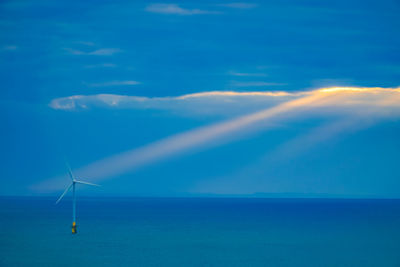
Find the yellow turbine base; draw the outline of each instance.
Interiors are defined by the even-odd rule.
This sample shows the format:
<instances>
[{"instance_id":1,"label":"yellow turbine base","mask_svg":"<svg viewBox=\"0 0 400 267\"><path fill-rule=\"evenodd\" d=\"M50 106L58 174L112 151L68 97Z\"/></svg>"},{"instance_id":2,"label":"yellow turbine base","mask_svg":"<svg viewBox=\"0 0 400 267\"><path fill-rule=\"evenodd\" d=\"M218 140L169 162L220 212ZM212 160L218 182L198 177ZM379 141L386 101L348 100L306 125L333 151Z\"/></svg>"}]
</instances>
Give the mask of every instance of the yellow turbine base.
<instances>
[{"instance_id":1,"label":"yellow turbine base","mask_svg":"<svg viewBox=\"0 0 400 267\"><path fill-rule=\"evenodd\" d=\"M72 234L76 234L77 232L77 227L76 222L73 222L72 227Z\"/></svg>"}]
</instances>

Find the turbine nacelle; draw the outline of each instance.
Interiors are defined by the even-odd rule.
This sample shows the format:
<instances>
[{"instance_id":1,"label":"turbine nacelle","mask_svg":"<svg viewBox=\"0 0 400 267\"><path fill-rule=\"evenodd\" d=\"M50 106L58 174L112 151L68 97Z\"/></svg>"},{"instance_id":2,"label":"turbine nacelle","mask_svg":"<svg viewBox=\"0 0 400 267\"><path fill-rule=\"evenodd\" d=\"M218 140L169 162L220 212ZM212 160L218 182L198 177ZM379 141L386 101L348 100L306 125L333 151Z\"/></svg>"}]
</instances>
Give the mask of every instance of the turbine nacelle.
<instances>
[{"instance_id":1,"label":"turbine nacelle","mask_svg":"<svg viewBox=\"0 0 400 267\"><path fill-rule=\"evenodd\" d=\"M77 180L73 179L75 180L72 180L71 184L67 187L63 193L58 199L55 204L58 204L68 191L76 185L74 184L82 184L94 186L98 186L98 187L101 185L96 184L83 181Z\"/></svg>"},{"instance_id":2,"label":"turbine nacelle","mask_svg":"<svg viewBox=\"0 0 400 267\"><path fill-rule=\"evenodd\" d=\"M71 179L71 184L67 187L63 193L56 202L55 204L58 204L63 197L64 197L66 193L78 183L79 184L84 184L94 186L100 186L100 185L92 183L79 180L77 180L73 174L71 169L68 163L66 163L68 170L69 175Z\"/></svg>"},{"instance_id":3,"label":"turbine nacelle","mask_svg":"<svg viewBox=\"0 0 400 267\"><path fill-rule=\"evenodd\" d=\"M97 184L96 184L83 181L78 180L74 180L73 183L76 183L89 185L96 186L101 186Z\"/></svg>"}]
</instances>

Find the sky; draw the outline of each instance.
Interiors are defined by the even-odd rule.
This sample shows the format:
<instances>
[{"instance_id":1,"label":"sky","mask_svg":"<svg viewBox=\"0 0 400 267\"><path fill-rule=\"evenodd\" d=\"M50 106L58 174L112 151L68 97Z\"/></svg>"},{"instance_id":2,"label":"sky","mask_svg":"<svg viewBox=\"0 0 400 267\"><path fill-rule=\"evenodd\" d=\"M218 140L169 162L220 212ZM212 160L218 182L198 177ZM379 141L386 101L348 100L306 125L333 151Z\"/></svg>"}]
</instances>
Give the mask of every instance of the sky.
<instances>
[{"instance_id":1,"label":"sky","mask_svg":"<svg viewBox=\"0 0 400 267\"><path fill-rule=\"evenodd\" d=\"M102 196L239 196L400 198L400 192L400 26L400 4L397 0L369 1L325 1L297 0L236 2L228 1L185 1L163 2L139 1L21 1L0 2L0 123L1 127L0 142L0 195L59 195L69 183L65 161L69 162L75 175L84 180L101 184L101 188L79 187L79 194Z\"/></svg>"}]
</instances>

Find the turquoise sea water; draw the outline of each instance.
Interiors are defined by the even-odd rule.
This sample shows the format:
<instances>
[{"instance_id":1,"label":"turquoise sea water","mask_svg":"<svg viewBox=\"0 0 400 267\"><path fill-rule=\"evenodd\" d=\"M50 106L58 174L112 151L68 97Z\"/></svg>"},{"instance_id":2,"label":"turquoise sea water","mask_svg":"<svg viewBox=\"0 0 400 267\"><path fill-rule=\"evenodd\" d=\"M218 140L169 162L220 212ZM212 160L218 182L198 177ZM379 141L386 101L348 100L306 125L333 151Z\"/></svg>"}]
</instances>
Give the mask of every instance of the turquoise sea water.
<instances>
[{"instance_id":1,"label":"turquoise sea water","mask_svg":"<svg viewBox=\"0 0 400 267\"><path fill-rule=\"evenodd\" d=\"M279 199L237 198L80 198L78 202L78 235L71 235L71 199L66 199L55 207L53 198L23 198L1 197L0 202L0 266L400 266L400 200Z\"/></svg>"}]
</instances>

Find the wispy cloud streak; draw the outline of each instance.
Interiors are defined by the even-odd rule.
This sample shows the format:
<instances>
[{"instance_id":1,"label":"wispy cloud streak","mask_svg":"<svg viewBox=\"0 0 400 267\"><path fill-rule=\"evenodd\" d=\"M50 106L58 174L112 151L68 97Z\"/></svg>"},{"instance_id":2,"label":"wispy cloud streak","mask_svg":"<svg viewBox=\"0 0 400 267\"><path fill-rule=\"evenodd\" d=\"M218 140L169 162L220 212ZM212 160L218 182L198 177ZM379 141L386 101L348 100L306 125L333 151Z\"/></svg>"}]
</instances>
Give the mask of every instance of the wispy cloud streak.
<instances>
[{"instance_id":1,"label":"wispy cloud streak","mask_svg":"<svg viewBox=\"0 0 400 267\"><path fill-rule=\"evenodd\" d=\"M261 121L264 121L270 118L297 108L303 107L326 96L314 94L306 97L287 102L271 108L230 120L189 131L172 136L143 147L131 150L93 163L76 171L81 176L90 177L92 181L98 181L106 178L113 177L167 157L174 156L187 150L201 146L244 128ZM58 189L64 185L63 179L57 179L44 182L34 187L40 190L54 190Z\"/></svg>"},{"instance_id":2,"label":"wispy cloud streak","mask_svg":"<svg viewBox=\"0 0 400 267\"><path fill-rule=\"evenodd\" d=\"M234 81L230 84L234 87L260 87L273 86L277 86L286 85L286 83L279 83L269 82L259 81L241 82Z\"/></svg>"},{"instance_id":3,"label":"wispy cloud streak","mask_svg":"<svg viewBox=\"0 0 400 267\"><path fill-rule=\"evenodd\" d=\"M188 150L194 149L199 147L210 146L227 137L232 137L232 135L255 125L279 118L286 114L293 114L297 115L307 110L324 107L331 107L341 103L353 106L359 104L360 98L354 97L360 94L367 94L364 99L373 97L375 110L379 110L387 104L394 105L398 108L400 105L400 89L364 88L325 88L327 89L316 90L299 98L282 103L270 108L214 124L177 134L155 142L143 147L134 149L100 160L76 171L80 176L89 177L94 181L96 181L116 176L154 162L180 154ZM63 184L62 179L52 179L35 186L36 189L43 190L50 190L59 189ZM341 127L348 127L349 122L346 121ZM328 126L328 131L333 126ZM388 95L391 99L388 103ZM334 128L338 125L333 125Z\"/></svg>"},{"instance_id":4,"label":"wispy cloud streak","mask_svg":"<svg viewBox=\"0 0 400 267\"><path fill-rule=\"evenodd\" d=\"M122 50L118 48L107 48L99 49L89 52L87 52L79 50L69 48L65 48L64 50L73 55L88 55L105 56L109 56L122 52Z\"/></svg>"},{"instance_id":5,"label":"wispy cloud streak","mask_svg":"<svg viewBox=\"0 0 400 267\"><path fill-rule=\"evenodd\" d=\"M2 50L9 51L14 51L18 49L18 47L14 45L5 45L7 46L3 46L2 49Z\"/></svg>"},{"instance_id":6,"label":"wispy cloud streak","mask_svg":"<svg viewBox=\"0 0 400 267\"><path fill-rule=\"evenodd\" d=\"M99 64L87 65L83 67L89 69L100 68L116 68L117 66L116 64L110 63L102 63L104 64Z\"/></svg>"},{"instance_id":7,"label":"wispy cloud streak","mask_svg":"<svg viewBox=\"0 0 400 267\"><path fill-rule=\"evenodd\" d=\"M114 81L99 83L91 83L87 84L87 86L92 87L101 87L118 86L135 85L141 84L139 83L141 82L131 80L128 80L124 81Z\"/></svg>"},{"instance_id":8,"label":"wispy cloud streak","mask_svg":"<svg viewBox=\"0 0 400 267\"><path fill-rule=\"evenodd\" d=\"M231 8L240 9L250 9L255 8L259 5L252 3L236 2L232 2L234 3L220 4L219 6Z\"/></svg>"},{"instance_id":9,"label":"wispy cloud streak","mask_svg":"<svg viewBox=\"0 0 400 267\"><path fill-rule=\"evenodd\" d=\"M385 111L390 107L390 111L397 110L400 102L399 95L399 89L394 88L367 88L345 87L333 87L318 90L310 91L289 92L285 91L251 91L247 92L227 91L214 91L194 93L173 97L144 97L110 94L84 95L77 95L53 99L49 105L54 109L67 110L78 110L82 108L86 109L91 107L133 109L155 109L177 111L182 111L196 115L206 110L211 114L228 114L236 111L246 113L266 108L309 95L316 94L330 94L330 103L324 103L326 111L333 110L337 112L346 112L351 111L363 112L365 107L377 106L381 107L380 111ZM94 84L94 86L119 85L131 85L136 84L136 81L117 81L110 84ZM322 103L315 103L314 105L322 105Z\"/></svg>"},{"instance_id":10,"label":"wispy cloud streak","mask_svg":"<svg viewBox=\"0 0 400 267\"><path fill-rule=\"evenodd\" d=\"M152 4L146 7L146 11L154 13L166 14L185 15L190 15L209 14L218 14L221 12L207 10L197 9L189 9L183 8L176 4Z\"/></svg>"},{"instance_id":11,"label":"wispy cloud streak","mask_svg":"<svg viewBox=\"0 0 400 267\"><path fill-rule=\"evenodd\" d=\"M239 72L231 71L227 74L234 76L243 77L266 77L267 75L268 74L262 73L251 73Z\"/></svg>"}]
</instances>

